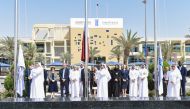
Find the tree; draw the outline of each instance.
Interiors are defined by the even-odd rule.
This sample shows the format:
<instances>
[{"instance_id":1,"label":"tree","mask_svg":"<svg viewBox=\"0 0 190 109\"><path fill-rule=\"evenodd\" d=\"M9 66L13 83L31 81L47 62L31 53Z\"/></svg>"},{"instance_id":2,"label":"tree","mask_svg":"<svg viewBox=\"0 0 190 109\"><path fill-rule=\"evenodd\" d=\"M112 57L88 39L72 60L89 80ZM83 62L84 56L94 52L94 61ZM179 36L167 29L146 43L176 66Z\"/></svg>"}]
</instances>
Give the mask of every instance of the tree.
<instances>
[{"instance_id":1,"label":"tree","mask_svg":"<svg viewBox=\"0 0 190 109\"><path fill-rule=\"evenodd\" d=\"M137 57L142 61L145 59L144 52L139 52L139 55Z\"/></svg>"},{"instance_id":2,"label":"tree","mask_svg":"<svg viewBox=\"0 0 190 109\"><path fill-rule=\"evenodd\" d=\"M44 64L45 62L45 58L44 54L40 53L37 53L36 57L35 58L36 61L41 62Z\"/></svg>"},{"instance_id":3,"label":"tree","mask_svg":"<svg viewBox=\"0 0 190 109\"><path fill-rule=\"evenodd\" d=\"M119 46L115 46L117 47L113 47L111 51L110 50L111 54L110 58L112 59L113 58L117 58L117 61L120 62L121 57L123 53L123 52L120 48Z\"/></svg>"},{"instance_id":4,"label":"tree","mask_svg":"<svg viewBox=\"0 0 190 109\"><path fill-rule=\"evenodd\" d=\"M14 37L10 37L8 36L6 37L2 37L4 38L0 39L0 51L2 52L0 52L2 56L9 60L11 64L12 64L12 63L14 60Z\"/></svg>"},{"instance_id":5,"label":"tree","mask_svg":"<svg viewBox=\"0 0 190 109\"><path fill-rule=\"evenodd\" d=\"M162 49L162 54L165 61L168 61L172 59L173 49L173 44L168 41L165 41L162 45L161 43Z\"/></svg>"},{"instance_id":6,"label":"tree","mask_svg":"<svg viewBox=\"0 0 190 109\"><path fill-rule=\"evenodd\" d=\"M129 32L127 29L127 34L122 33L124 34L123 35L119 37L114 36L112 37L115 42L116 40L117 45L116 48L117 46L121 47L122 51L123 49L124 57L124 64L128 65L128 58L132 48L139 44L140 44L140 39L142 38L137 36L137 32L136 32L133 34L130 29Z\"/></svg>"},{"instance_id":7,"label":"tree","mask_svg":"<svg viewBox=\"0 0 190 109\"><path fill-rule=\"evenodd\" d=\"M98 50L94 47L95 48L91 47L90 46L90 51L89 52L91 53L89 53L91 60L92 63L94 63L94 57L101 51Z\"/></svg>"},{"instance_id":8,"label":"tree","mask_svg":"<svg viewBox=\"0 0 190 109\"><path fill-rule=\"evenodd\" d=\"M69 64L70 63L72 58L72 54L71 54L67 52L66 53L62 53L60 57L62 62L63 61L65 63Z\"/></svg>"},{"instance_id":9,"label":"tree","mask_svg":"<svg viewBox=\"0 0 190 109\"><path fill-rule=\"evenodd\" d=\"M30 62L35 62L35 60L37 53L37 48L35 44L31 43L28 44L28 45L24 47L24 54L25 60L32 61Z\"/></svg>"}]
</instances>

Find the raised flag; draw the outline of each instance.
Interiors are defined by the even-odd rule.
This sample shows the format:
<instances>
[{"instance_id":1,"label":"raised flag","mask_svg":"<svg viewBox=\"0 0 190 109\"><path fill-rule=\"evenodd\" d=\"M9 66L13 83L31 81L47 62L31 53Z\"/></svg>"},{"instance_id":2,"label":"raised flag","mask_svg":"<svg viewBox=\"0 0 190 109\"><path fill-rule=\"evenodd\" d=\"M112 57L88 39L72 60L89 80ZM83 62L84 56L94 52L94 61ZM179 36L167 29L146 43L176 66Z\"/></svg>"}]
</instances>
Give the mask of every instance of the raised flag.
<instances>
[{"instance_id":1,"label":"raised flag","mask_svg":"<svg viewBox=\"0 0 190 109\"><path fill-rule=\"evenodd\" d=\"M85 62L85 49L86 51L85 45L86 41L85 43L85 37L89 38L87 37L89 36L85 36L85 34L86 30L85 29L83 33L82 44L82 48L81 57L81 61ZM87 45L88 49L87 47L88 51L88 60L89 58L89 44L87 40Z\"/></svg>"},{"instance_id":2,"label":"raised flag","mask_svg":"<svg viewBox=\"0 0 190 109\"><path fill-rule=\"evenodd\" d=\"M161 46L159 46L159 51L158 64L158 89L159 95L163 94L163 59L162 55Z\"/></svg>"},{"instance_id":3,"label":"raised flag","mask_svg":"<svg viewBox=\"0 0 190 109\"><path fill-rule=\"evenodd\" d=\"M18 66L17 70L16 85L16 91L22 98L23 94L23 90L25 89L24 80L24 73L25 65L23 53L22 47L20 44L19 47L18 59L17 68Z\"/></svg>"}]
</instances>

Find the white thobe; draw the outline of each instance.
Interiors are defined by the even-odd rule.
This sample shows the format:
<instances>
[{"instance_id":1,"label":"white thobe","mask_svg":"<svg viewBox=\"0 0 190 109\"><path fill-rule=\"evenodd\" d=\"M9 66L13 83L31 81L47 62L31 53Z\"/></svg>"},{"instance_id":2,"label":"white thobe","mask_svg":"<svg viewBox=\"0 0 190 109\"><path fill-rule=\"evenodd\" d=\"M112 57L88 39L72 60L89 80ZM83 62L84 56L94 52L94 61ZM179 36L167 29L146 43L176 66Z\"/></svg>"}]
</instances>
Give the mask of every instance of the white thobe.
<instances>
[{"instance_id":1,"label":"white thobe","mask_svg":"<svg viewBox=\"0 0 190 109\"><path fill-rule=\"evenodd\" d=\"M109 71L106 69L102 69L99 71L97 71L96 79L97 81L97 97L102 97L107 98L108 96L108 83L111 78Z\"/></svg>"},{"instance_id":2,"label":"white thobe","mask_svg":"<svg viewBox=\"0 0 190 109\"><path fill-rule=\"evenodd\" d=\"M138 77L139 73L138 70L134 69L133 71L132 68L129 72L130 83L129 87L130 85L129 92L129 96L132 97L137 97L138 88L137 85Z\"/></svg>"},{"instance_id":3,"label":"white thobe","mask_svg":"<svg viewBox=\"0 0 190 109\"><path fill-rule=\"evenodd\" d=\"M69 79L70 77L71 91L71 97L79 97L80 85L79 86L80 80L80 71L78 70L73 70L70 72ZM76 81L73 81L74 80Z\"/></svg>"},{"instance_id":4,"label":"white thobe","mask_svg":"<svg viewBox=\"0 0 190 109\"><path fill-rule=\"evenodd\" d=\"M139 72L139 97L148 97L148 79L147 81L148 74L148 70L144 68L145 69L140 69Z\"/></svg>"},{"instance_id":5,"label":"white thobe","mask_svg":"<svg viewBox=\"0 0 190 109\"><path fill-rule=\"evenodd\" d=\"M42 67L37 67L39 68L35 68L31 70L30 78L32 78L31 87L30 94L30 98L45 98L44 89L43 82L44 84L44 71Z\"/></svg>"},{"instance_id":6,"label":"white thobe","mask_svg":"<svg viewBox=\"0 0 190 109\"><path fill-rule=\"evenodd\" d=\"M167 73L166 80L168 80L167 93L167 97L180 97L180 80L182 79L180 71L177 69L176 69L172 71L168 71Z\"/></svg>"}]
</instances>

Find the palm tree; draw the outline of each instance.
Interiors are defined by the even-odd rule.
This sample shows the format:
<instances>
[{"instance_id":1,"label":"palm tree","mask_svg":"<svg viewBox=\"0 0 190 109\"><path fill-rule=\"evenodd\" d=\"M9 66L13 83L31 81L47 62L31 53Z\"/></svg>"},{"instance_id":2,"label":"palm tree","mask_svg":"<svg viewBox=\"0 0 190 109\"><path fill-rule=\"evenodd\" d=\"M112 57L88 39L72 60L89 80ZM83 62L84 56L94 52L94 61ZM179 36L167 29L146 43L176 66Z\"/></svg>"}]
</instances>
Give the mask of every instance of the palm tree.
<instances>
[{"instance_id":1,"label":"palm tree","mask_svg":"<svg viewBox=\"0 0 190 109\"><path fill-rule=\"evenodd\" d=\"M24 47L24 52L25 60L31 60L29 61L34 62L37 54L37 48L35 44L31 43L29 43L28 46Z\"/></svg>"},{"instance_id":2,"label":"palm tree","mask_svg":"<svg viewBox=\"0 0 190 109\"><path fill-rule=\"evenodd\" d=\"M172 59L173 49L173 44L168 41L165 41L162 45L161 43L162 48L162 52L164 60L167 61L171 60Z\"/></svg>"},{"instance_id":3,"label":"palm tree","mask_svg":"<svg viewBox=\"0 0 190 109\"><path fill-rule=\"evenodd\" d=\"M95 48L91 47L90 46L90 50L89 53L90 51L89 55L90 53L91 62L94 63L94 57L101 51L98 50L94 47Z\"/></svg>"},{"instance_id":4,"label":"palm tree","mask_svg":"<svg viewBox=\"0 0 190 109\"><path fill-rule=\"evenodd\" d=\"M144 52L139 52L139 55L137 56L140 60L144 60L145 59Z\"/></svg>"},{"instance_id":5,"label":"palm tree","mask_svg":"<svg viewBox=\"0 0 190 109\"><path fill-rule=\"evenodd\" d=\"M123 51L119 48L121 47L117 46L113 48L112 47L110 59L115 58L117 58L117 61L120 62L121 57L123 53Z\"/></svg>"},{"instance_id":6,"label":"palm tree","mask_svg":"<svg viewBox=\"0 0 190 109\"><path fill-rule=\"evenodd\" d=\"M0 49L1 53L0 51L1 54L0 55L4 56L4 57L10 61L10 64L12 64L14 60L14 37L10 37L8 36L6 37L2 37L4 38L0 39ZM21 41L18 41L18 45L20 42Z\"/></svg>"},{"instance_id":7,"label":"palm tree","mask_svg":"<svg viewBox=\"0 0 190 109\"><path fill-rule=\"evenodd\" d=\"M45 60L44 62L45 58L44 54L40 53L37 53L35 59L36 61L41 62L44 64L45 62Z\"/></svg>"},{"instance_id":8,"label":"palm tree","mask_svg":"<svg viewBox=\"0 0 190 109\"><path fill-rule=\"evenodd\" d=\"M72 58L72 54L71 54L67 52L66 53L62 53L60 57L63 62L69 64L70 63Z\"/></svg>"},{"instance_id":9,"label":"palm tree","mask_svg":"<svg viewBox=\"0 0 190 109\"><path fill-rule=\"evenodd\" d=\"M186 37L184 38L190 38L190 35L188 34L184 36Z\"/></svg>"},{"instance_id":10,"label":"palm tree","mask_svg":"<svg viewBox=\"0 0 190 109\"><path fill-rule=\"evenodd\" d=\"M114 37L116 36L112 37L114 41L115 40L117 44L116 48L117 46L121 47L122 50L124 54L124 64L128 65L128 58L132 48L139 44L140 42L141 37L139 37L138 38L137 33L136 31L133 35L130 29L129 32L127 29L127 34L122 33L124 34L123 35L119 37Z\"/></svg>"}]
</instances>

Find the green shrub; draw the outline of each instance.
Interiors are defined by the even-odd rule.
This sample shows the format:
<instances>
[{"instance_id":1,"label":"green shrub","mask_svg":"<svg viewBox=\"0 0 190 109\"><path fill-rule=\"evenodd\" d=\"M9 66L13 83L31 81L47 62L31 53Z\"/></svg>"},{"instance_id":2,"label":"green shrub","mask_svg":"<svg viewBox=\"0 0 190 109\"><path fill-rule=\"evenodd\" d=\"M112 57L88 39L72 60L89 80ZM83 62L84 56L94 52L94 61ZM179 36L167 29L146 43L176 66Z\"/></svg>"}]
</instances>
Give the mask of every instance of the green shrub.
<instances>
[{"instance_id":1,"label":"green shrub","mask_svg":"<svg viewBox=\"0 0 190 109\"><path fill-rule=\"evenodd\" d=\"M154 88L154 84L153 77L151 73L149 73L148 78L148 88L149 90L153 90Z\"/></svg>"},{"instance_id":2,"label":"green shrub","mask_svg":"<svg viewBox=\"0 0 190 109\"><path fill-rule=\"evenodd\" d=\"M154 97L155 95L155 94L154 90L150 91L149 92L149 97Z\"/></svg>"},{"instance_id":3,"label":"green shrub","mask_svg":"<svg viewBox=\"0 0 190 109\"><path fill-rule=\"evenodd\" d=\"M7 91L12 91L14 88L14 83L13 78L10 74L6 76L8 77L5 78L4 86Z\"/></svg>"},{"instance_id":4,"label":"green shrub","mask_svg":"<svg viewBox=\"0 0 190 109\"><path fill-rule=\"evenodd\" d=\"M185 93L187 94L185 95L190 96L190 90Z\"/></svg>"}]
</instances>

